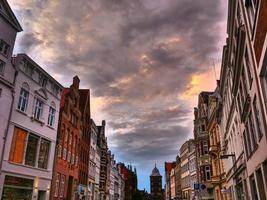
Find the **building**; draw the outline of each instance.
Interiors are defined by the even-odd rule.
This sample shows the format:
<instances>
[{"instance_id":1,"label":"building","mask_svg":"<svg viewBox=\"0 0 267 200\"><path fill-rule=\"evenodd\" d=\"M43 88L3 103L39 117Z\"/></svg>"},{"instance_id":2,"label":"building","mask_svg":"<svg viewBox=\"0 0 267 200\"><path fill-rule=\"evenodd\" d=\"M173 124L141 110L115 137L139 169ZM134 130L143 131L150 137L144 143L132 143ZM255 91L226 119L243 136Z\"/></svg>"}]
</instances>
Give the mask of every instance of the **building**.
<instances>
[{"instance_id":1,"label":"building","mask_svg":"<svg viewBox=\"0 0 267 200\"><path fill-rule=\"evenodd\" d=\"M150 176L150 187L151 193L150 191L151 197L154 200L163 200L163 196L162 183L162 177L159 172L158 168L156 167L156 163L155 166Z\"/></svg>"},{"instance_id":2,"label":"building","mask_svg":"<svg viewBox=\"0 0 267 200\"><path fill-rule=\"evenodd\" d=\"M99 200L100 198L99 188L100 178L100 162L101 152L99 147L97 146L96 145L95 160L95 177L94 192L95 190L94 200Z\"/></svg>"},{"instance_id":3,"label":"building","mask_svg":"<svg viewBox=\"0 0 267 200\"><path fill-rule=\"evenodd\" d=\"M181 169L181 182L182 198L190 200L192 196L191 193L192 192L190 183L190 179L189 162L189 153L191 152L190 147L192 147L192 143L194 143L194 139L190 139L183 144L180 149L180 153L181 163L180 161Z\"/></svg>"},{"instance_id":4,"label":"building","mask_svg":"<svg viewBox=\"0 0 267 200\"><path fill-rule=\"evenodd\" d=\"M191 198L189 199L194 199L195 195L194 190L194 184L198 183L197 180L196 158L195 145L194 141L190 141L189 146L190 144L189 148L188 157L188 164L190 179L191 194Z\"/></svg>"},{"instance_id":5,"label":"building","mask_svg":"<svg viewBox=\"0 0 267 200\"><path fill-rule=\"evenodd\" d=\"M175 185L175 168L173 168L171 169L170 178L170 195L171 199L175 199L176 197L176 193L175 188L176 190Z\"/></svg>"},{"instance_id":6,"label":"building","mask_svg":"<svg viewBox=\"0 0 267 200\"><path fill-rule=\"evenodd\" d=\"M79 177L78 194L80 199L91 199L93 198L88 198L93 196L93 191L92 193L93 188L89 184L88 179L91 173L90 174L91 170L94 174L95 173L94 166L90 166L91 152L90 146L91 136L91 127L90 122L91 124L90 103L90 90L88 89L79 89L79 106L81 114L80 130L79 149Z\"/></svg>"},{"instance_id":7,"label":"building","mask_svg":"<svg viewBox=\"0 0 267 200\"><path fill-rule=\"evenodd\" d=\"M122 197L124 196L123 200L132 200L134 196L137 192L137 177L136 170L133 171L131 166L126 167L124 163L118 163L118 166L120 174L121 174L124 181L124 190L121 195Z\"/></svg>"},{"instance_id":8,"label":"building","mask_svg":"<svg viewBox=\"0 0 267 200\"><path fill-rule=\"evenodd\" d=\"M14 89L16 78L15 71L16 71L12 63L12 55L17 33L23 31L19 23L6 0L0 1L0 31L1 29L0 36L0 98L0 130L0 176L2 172L2 167L4 152L6 145L6 139L8 131L9 122L11 115L14 102ZM2 189L0 188L0 194Z\"/></svg>"},{"instance_id":9,"label":"building","mask_svg":"<svg viewBox=\"0 0 267 200\"><path fill-rule=\"evenodd\" d=\"M55 158L55 162L52 186L52 193L53 199L61 199L63 198L69 200L74 198L77 199L78 197L79 175L79 152L80 131L81 113L79 103L80 103L79 86L80 80L76 75L73 79L73 82L70 88L65 88L62 95L60 105L60 112L58 128L57 141L57 155ZM79 194L83 193L79 190Z\"/></svg>"},{"instance_id":10,"label":"building","mask_svg":"<svg viewBox=\"0 0 267 200\"><path fill-rule=\"evenodd\" d=\"M176 164L175 162L165 162L165 199L167 200L171 200L171 179L170 177L172 168L175 168Z\"/></svg>"},{"instance_id":11,"label":"building","mask_svg":"<svg viewBox=\"0 0 267 200\"><path fill-rule=\"evenodd\" d=\"M209 136L209 152L211 156L212 170L211 183L212 183L214 187L214 191L213 191L216 200L223 200L223 195L221 191L225 186L225 172L223 162L224 161L220 159L221 153L221 140L220 125L219 127L220 121L222 104L221 103L221 97L219 93L219 89L218 85L214 93L214 94L209 96L208 111L208 120L207 129Z\"/></svg>"},{"instance_id":12,"label":"building","mask_svg":"<svg viewBox=\"0 0 267 200\"><path fill-rule=\"evenodd\" d=\"M97 144L99 148L101 153L100 156L100 171L99 188L100 200L106 200L106 194L108 183L107 184L108 176L108 171L107 167L108 163L108 159L107 157L108 151L107 140L105 134L105 122L104 119L102 122L102 126L97 126L98 130L97 140Z\"/></svg>"},{"instance_id":13,"label":"building","mask_svg":"<svg viewBox=\"0 0 267 200\"><path fill-rule=\"evenodd\" d=\"M176 157L175 172L175 193L176 199L180 199L182 196L181 180L181 161L180 156L177 155Z\"/></svg>"},{"instance_id":14,"label":"building","mask_svg":"<svg viewBox=\"0 0 267 200\"><path fill-rule=\"evenodd\" d=\"M205 195L202 195L202 199L214 199L213 190L213 186L211 183L211 177L212 173L211 160L209 153L209 137L207 129L208 105L209 96L213 94L213 92L201 92L198 97L198 106L194 108L194 138L196 147L197 171L197 182L204 185L207 189Z\"/></svg>"},{"instance_id":15,"label":"building","mask_svg":"<svg viewBox=\"0 0 267 200\"><path fill-rule=\"evenodd\" d=\"M267 160L266 147L266 101L266 33L267 29L266 20L267 6L266 1L261 1L257 0L253 1L249 0L245 1L237 0L229 2L227 29L228 38L224 47L221 71L220 84L220 92L223 104L222 109L221 129L222 137L222 151L226 174L226 185L223 189L225 196L229 199L267 199L266 176L266 158Z\"/></svg>"},{"instance_id":16,"label":"building","mask_svg":"<svg viewBox=\"0 0 267 200\"><path fill-rule=\"evenodd\" d=\"M0 191L1 199L15 199L22 198L27 200L36 198L43 199L49 199L51 184L56 141L58 119L60 103L60 98L63 87L28 56L24 54L19 54L14 59L14 64L17 71L14 92L14 103L12 107L3 156L0 183Z\"/></svg>"}]
</instances>

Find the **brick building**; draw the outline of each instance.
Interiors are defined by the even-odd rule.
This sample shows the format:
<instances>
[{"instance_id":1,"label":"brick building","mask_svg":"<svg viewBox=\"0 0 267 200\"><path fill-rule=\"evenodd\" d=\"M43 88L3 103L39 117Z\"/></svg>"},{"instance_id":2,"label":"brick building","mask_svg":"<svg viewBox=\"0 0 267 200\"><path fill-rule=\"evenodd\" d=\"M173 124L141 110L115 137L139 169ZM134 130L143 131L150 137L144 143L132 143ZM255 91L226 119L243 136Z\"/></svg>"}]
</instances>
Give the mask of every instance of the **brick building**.
<instances>
[{"instance_id":1,"label":"brick building","mask_svg":"<svg viewBox=\"0 0 267 200\"><path fill-rule=\"evenodd\" d=\"M76 75L73 79L73 82L70 88L65 88L62 95L61 100L60 107L60 111L57 140L57 145L56 150L57 154L55 157L55 162L53 180L52 193L53 199L65 199L70 200L74 198L77 199L78 197L78 190L77 192L79 181L79 169L78 165L79 161L79 150L80 130L81 114L79 105L80 101L79 88L79 79Z\"/></svg>"},{"instance_id":2,"label":"brick building","mask_svg":"<svg viewBox=\"0 0 267 200\"><path fill-rule=\"evenodd\" d=\"M79 89L80 102L79 103L81 115L80 131L79 148L79 185L78 190L79 198L83 199L83 198L87 199L89 197L88 182L89 163L90 147L90 139L91 127L90 122L91 124L90 103L90 90L88 89Z\"/></svg>"}]
</instances>

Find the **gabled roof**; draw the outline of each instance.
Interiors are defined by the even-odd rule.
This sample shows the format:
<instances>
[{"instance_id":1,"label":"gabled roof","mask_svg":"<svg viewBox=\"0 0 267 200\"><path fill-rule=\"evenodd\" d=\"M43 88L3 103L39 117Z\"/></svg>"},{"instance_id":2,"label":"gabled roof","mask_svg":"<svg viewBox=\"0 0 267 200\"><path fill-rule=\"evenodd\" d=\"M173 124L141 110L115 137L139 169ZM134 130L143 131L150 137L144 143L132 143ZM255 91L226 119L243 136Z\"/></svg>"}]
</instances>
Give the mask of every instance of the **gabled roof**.
<instances>
[{"instance_id":1,"label":"gabled roof","mask_svg":"<svg viewBox=\"0 0 267 200\"><path fill-rule=\"evenodd\" d=\"M7 1L8 0L1 0L0 3L0 16L4 18L4 20L5 20L14 28L19 32L23 31L23 30L15 15L9 5Z\"/></svg>"},{"instance_id":2,"label":"gabled roof","mask_svg":"<svg viewBox=\"0 0 267 200\"><path fill-rule=\"evenodd\" d=\"M85 110L85 105L86 107L88 102L90 105L90 90L88 89L79 89L80 100L79 104L81 112L84 112Z\"/></svg>"},{"instance_id":3,"label":"gabled roof","mask_svg":"<svg viewBox=\"0 0 267 200\"><path fill-rule=\"evenodd\" d=\"M175 168L176 164L175 162L165 162L165 172L166 172L170 173L172 168Z\"/></svg>"}]
</instances>

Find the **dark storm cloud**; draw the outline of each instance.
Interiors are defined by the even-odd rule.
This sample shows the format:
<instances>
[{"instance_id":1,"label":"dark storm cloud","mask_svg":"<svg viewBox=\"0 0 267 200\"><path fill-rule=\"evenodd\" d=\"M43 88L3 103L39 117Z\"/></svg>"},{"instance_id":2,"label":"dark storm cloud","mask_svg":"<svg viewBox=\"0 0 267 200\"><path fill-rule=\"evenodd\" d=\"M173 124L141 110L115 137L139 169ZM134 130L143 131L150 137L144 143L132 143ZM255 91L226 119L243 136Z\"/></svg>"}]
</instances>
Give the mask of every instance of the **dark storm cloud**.
<instances>
[{"instance_id":1,"label":"dark storm cloud","mask_svg":"<svg viewBox=\"0 0 267 200\"><path fill-rule=\"evenodd\" d=\"M105 113L109 118L107 119L110 130L115 133L109 139L113 150L120 155L120 159L140 163L144 160L155 160L162 161L175 156L180 146L188 136L192 134L192 121L189 119L193 106L178 97L187 90L194 75L207 72L210 66L209 57L215 54L220 54L219 37L220 26L225 16L225 8L226 1L222 0L107 0L82 0L78 1L68 0L42 1L20 0L11 0L16 8L17 13L22 20L25 31L19 39L19 49L27 52L35 59L45 64L52 73L60 78L62 83L70 83L72 76L78 74L84 87L90 87L94 97L100 97L104 99L105 105L97 113Z\"/></svg>"}]
</instances>

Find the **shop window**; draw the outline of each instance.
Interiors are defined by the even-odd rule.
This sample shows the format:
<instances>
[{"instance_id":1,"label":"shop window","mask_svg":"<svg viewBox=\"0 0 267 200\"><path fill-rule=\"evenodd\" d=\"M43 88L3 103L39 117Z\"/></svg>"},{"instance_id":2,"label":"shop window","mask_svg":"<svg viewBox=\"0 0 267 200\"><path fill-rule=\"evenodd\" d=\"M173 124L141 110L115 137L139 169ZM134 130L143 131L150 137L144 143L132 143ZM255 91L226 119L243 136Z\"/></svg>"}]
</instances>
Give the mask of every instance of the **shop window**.
<instances>
[{"instance_id":1,"label":"shop window","mask_svg":"<svg viewBox=\"0 0 267 200\"><path fill-rule=\"evenodd\" d=\"M37 153L38 143L39 137L36 136L32 134L29 134L28 139L27 147L26 151L25 160L25 165L34 166L35 166L36 161L36 157Z\"/></svg>"},{"instance_id":2,"label":"shop window","mask_svg":"<svg viewBox=\"0 0 267 200\"><path fill-rule=\"evenodd\" d=\"M22 164L24 156L24 152L26 141L27 136L27 132L25 130L15 127L14 130L13 138L11 148L9 160L13 162Z\"/></svg>"},{"instance_id":3,"label":"shop window","mask_svg":"<svg viewBox=\"0 0 267 200\"><path fill-rule=\"evenodd\" d=\"M50 141L43 139L41 139L41 141L39 153L38 167L40 168L47 169L48 163L49 157L48 159L50 147Z\"/></svg>"}]
</instances>

